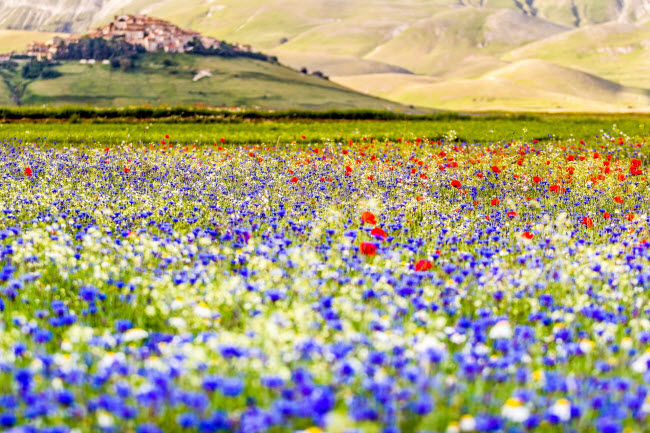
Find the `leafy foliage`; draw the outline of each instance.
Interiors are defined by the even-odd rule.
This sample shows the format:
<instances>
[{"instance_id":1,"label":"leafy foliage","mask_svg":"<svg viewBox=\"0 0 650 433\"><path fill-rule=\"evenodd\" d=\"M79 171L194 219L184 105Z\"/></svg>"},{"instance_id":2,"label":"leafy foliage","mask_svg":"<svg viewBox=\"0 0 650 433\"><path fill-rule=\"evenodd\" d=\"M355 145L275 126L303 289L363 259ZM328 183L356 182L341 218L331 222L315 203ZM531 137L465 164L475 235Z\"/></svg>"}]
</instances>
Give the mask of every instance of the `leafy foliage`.
<instances>
[{"instance_id":1,"label":"leafy foliage","mask_svg":"<svg viewBox=\"0 0 650 433\"><path fill-rule=\"evenodd\" d=\"M131 44L122 40L108 40L101 38L90 38L86 37L81 39L77 42L70 43L59 47L56 55L56 59L61 60L78 60L85 59L104 60L117 58L119 59L128 58L133 59L145 52L144 48L140 46Z\"/></svg>"}]
</instances>

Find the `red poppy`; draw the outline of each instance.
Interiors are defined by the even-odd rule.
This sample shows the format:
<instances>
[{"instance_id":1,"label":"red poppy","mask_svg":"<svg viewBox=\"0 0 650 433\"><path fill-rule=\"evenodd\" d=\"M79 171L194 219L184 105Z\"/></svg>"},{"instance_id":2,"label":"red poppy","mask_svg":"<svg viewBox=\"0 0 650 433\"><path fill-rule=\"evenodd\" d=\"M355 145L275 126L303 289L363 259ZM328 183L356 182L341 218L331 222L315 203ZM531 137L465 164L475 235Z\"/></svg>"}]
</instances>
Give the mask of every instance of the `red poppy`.
<instances>
[{"instance_id":1,"label":"red poppy","mask_svg":"<svg viewBox=\"0 0 650 433\"><path fill-rule=\"evenodd\" d=\"M617 196L613 198L616 203L622 204L624 201L622 197L618 196Z\"/></svg>"},{"instance_id":2,"label":"red poppy","mask_svg":"<svg viewBox=\"0 0 650 433\"><path fill-rule=\"evenodd\" d=\"M500 201L498 198L495 198L491 200L490 204L493 206L499 205Z\"/></svg>"},{"instance_id":3,"label":"red poppy","mask_svg":"<svg viewBox=\"0 0 650 433\"><path fill-rule=\"evenodd\" d=\"M170 137L169 134L166 134L165 137L167 139L171 138Z\"/></svg>"},{"instance_id":4,"label":"red poppy","mask_svg":"<svg viewBox=\"0 0 650 433\"><path fill-rule=\"evenodd\" d=\"M415 264L415 269L417 272L421 272L430 270L433 266L431 262L427 260L423 259L418 261Z\"/></svg>"},{"instance_id":5,"label":"red poppy","mask_svg":"<svg viewBox=\"0 0 650 433\"><path fill-rule=\"evenodd\" d=\"M370 242L362 242L360 246L360 252L364 255L370 256L374 256L375 255L377 250L377 246L374 244Z\"/></svg>"},{"instance_id":6,"label":"red poppy","mask_svg":"<svg viewBox=\"0 0 650 433\"><path fill-rule=\"evenodd\" d=\"M494 173L498 174L502 172L501 171L499 167L497 166L492 166L491 169Z\"/></svg>"},{"instance_id":7,"label":"red poppy","mask_svg":"<svg viewBox=\"0 0 650 433\"><path fill-rule=\"evenodd\" d=\"M533 239L534 235L534 234L528 231L525 231L522 235L522 237L529 240Z\"/></svg>"},{"instance_id":8,"label":"red poppy","mask_svg":"<svg viewBox=\"0 0 650 433\"><path fill-rule=\"evenodd\" d=\"M541 178L538 176L534 176L532 179L534 183L539 183L541 182Z\"/></svg>"},{"instance_id":9,"label":"red poppy","mask_svg":"<svg viewBox=\"0 0 650 433\"><path fill-rule=\"evenodd\" d=\"M593 226L593 220L589 217L583 217L582 223L580 223L588 228L594 227Z\"/></svg>"},{"instance_id":10,"label":"red poppy","mask_svg":"<svg viewBox=\"0 0 650 433\"><path fill-rule=\"evenodd\" d=\"M511 219L517 216L517 213L514 211L509 211L507 214L508 218L512 218Z\"/></svg>"},{"instance_id":11,"label":"red poppy","mask_svg":"<svg viewBox=\"0 0 650 433\"><path fill-rule=\"evenodd\" d=\"M32 169L30 167L26 167L24 170L24 175L27 177L32 177Z\"/></svg>"},{"instance_id":12,"label":"red poppy","mask_svg":"<svg viewBox=\"0 0 650 433\"><path fill-rule=\"evenodd\" d=\"M292 183L296 183L298 182L298 178L294 176L294 177L291 178L290 182Z\"/></svg>"},{"instance_id":13,"label":"red poppy","mask_svg":"<svg viewBox=\"0 0 650 433\"><path fill-rule=\"evenodd\" d=\"M227 142L226 141L226 139L222 137L221 139L220 137L220 142L223 143Z\"/></svg>"},{"instance_id":14,"label":"red poppy","mask_svg":"<svg viewBox=\"0 0 650 433\"><path fill-rule=\"evenodd\" d=\"M126 167L124 167L124 173L128 174L130 172L130 168Z\"/></svg>"},{"instance_id":15,"label":"red poppy","mask_svg":"<svg viewBox=\"0 0 650 433\"><path fill-rule=\"evenodd\" d=\"M378 238L386 239L387 235L385 231L382 229L378 227L376 227L372 229L370 233L374 236Z\"/></svg>"},{"instance_id":16,"label":"red poppy","mask_svg":"<svg viewBox=\"0 0 650 433\"><path fill-rule=\"evenodd\" d=\"M634 219L635 218L634 214L630 213L627 216L628 221L632 222Z\"/></svg>"},{"instance_id":17,"label":"red poppy","mask_svg":"<svg viewBox=\"0 0 650 433\"><path fill-rule=\"evenodd\" d=\"M603 216L604 219L609 219L611 217L610 213L606 212L604 212L602 216Z\"/></svg>"},{"instance_id":18,"label":"red poppy","mask_svg":"<svg viewBox=\"0 0 650 433\"><path fill-rule=\"evenodd\" d=\"M372 213L367 211L362 213L361 218L363 224L367 223L372 225L376 225L377 223L375 215Z\"/></svg>"},{"instance_id":19,"label":"red poppy","mask_svg":"<svg viewBox=\"0 0 650 433\"><path fill-rule=\"evenodd\" d=\"M643 171L639 169L634 167L630 167L630 174L634 176L642 175L643 173Z\"/></svg>"},{"instance_id":20,"label":"red poppy","mask_svg":"<svg viewBox=\"0 0 650 433\"><path fill-rule=\"evenodd\" d=\"M452 187L456 188L460 188L461 186L461 185L460 181L456 180L452 180L451 185Z\"/></svg>"}]
</instances>

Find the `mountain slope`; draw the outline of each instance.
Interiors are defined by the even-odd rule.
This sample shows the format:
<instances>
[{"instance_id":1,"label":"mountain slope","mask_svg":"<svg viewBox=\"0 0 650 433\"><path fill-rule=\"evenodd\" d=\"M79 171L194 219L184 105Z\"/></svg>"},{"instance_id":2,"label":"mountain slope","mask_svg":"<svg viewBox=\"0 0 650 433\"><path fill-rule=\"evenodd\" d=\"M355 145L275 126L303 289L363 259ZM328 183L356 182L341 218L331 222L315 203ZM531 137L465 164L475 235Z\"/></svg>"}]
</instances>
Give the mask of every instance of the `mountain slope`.
<instances>
[{"instance_id":1,"label":"mountain slope","mask_svg":"<svg viewBox=\"0 0 650 433\"><path fill-rule=\"evenodd\" d=\"M128 73L102 64L89 65L76 62L66 62L55 68L64 75L54 79L29 81L20 100L22 105L41 105L90 104L98 106L118 106L142 104L158 105L201 104L212 106L232 106L271 109L305 108L310 109L345 108L404 109L401 105L357 93L340 85L316 77L304 75L281 65L244 58L227 59L176 54L145 54L138 62L138 70ZM193 82L198 70L208 70L212 75Z\"/></svg>"},{"instance_id":2,"label":"mountain slope","mask_svg":"<svg viewBox=\"0 0 650 433\"><path fill-rule=\"evenodd\" d=\"M460 8L439 13L430 18L419 21L365 57L371 60L381 60L387 63L398 65L417 73L435 75L445 74L467 60L479 57L487 58L492 57L492 61L484 61L485 66L489 69L497 64L499 55L525 43L564 32L567 28L533 17L529 17L514 11L504 9L498 10L483 8Z\"/></svg>"},{"instance_id":3,"label":"mountain slope","mask_svg":"<svg viewBox=\"0 0 650 433\"><path fill-rule=\"evenodd\" d=\"M506 54L503 59L509 61L528 59L540 59L566 66L583 70L620 83L626 85L650 88L650 22L642 24L609 23L577 29L566 33L532 43Z\"/></svg>"},{"instance_id":4,"label":"mountain slope","mask_svg":"<svg viewBox=\"0 0 650 433\"><path fill-rule=\"evenodd\" d=\"M257 44L262 48L271 48L278 40L277 36L291 38L317 26L338 20L345 21L349 19L365 20L379 17L392 19L403 24L412 24L415 19L423 19L444 8L506 8L563 25L579 27L611 21L626 22L639 22L650 18L650 3L646 0L394 0L390 1L372 0L38 0L3 0L0 4L0 28L61 31L82 31L93 25L107 20L117 13L143 12L174 20L179 24L205 31L213 30L217 36L229 36L233 40ZM257 31L262 27L268 30L267 34Z\"/></svg>"},{"instance_id":5,"label":"mountain slope","mask_svg":"<svg viewBox=\"0 0 650 433\"><path fill-rule=\"evenodd\" d=\"M436 81L432 78L406 76L396 85L391 87L384 84L390 78L383 75L369 75L336 77L332 79L344 85L407 104L420 103L425 106L458 110L514 110L533 111L538 110L577 111L616 111L635 110L646 111L650 110L650 92L640 89L624 87L619 84L576 70L537 60L526 60L510 64L473 79Z\"/></svg>"},{"instance_id":6,"label":"mountain slope","mask_svg":"<svg viewBox=\"0 0 650 433\"><path fill-rule=\"evenodd\" d=\"M30 42L36 41L43 42L51 39L58 33L49 33L32 31L12 30L0 30L0 53L10 52L14 50L21 50L27 47Z\"/></svg>"},{"instance_id":7,"label":"mountain slope","mask_svg":"<svg viewBox=\"0 0 650 433\"><path fill-rule=\"evenodd\" d=\"M610 108L641 105L636 88L649 88L650 64L650 0L41 0L5 0L0 3L0 28L37 28L41 30L79 30L105 23L118 13L146 13L227 41L251 44L254 48L276 56L292 68L320 71L355 89L415 105L451 107L470 110L512 103L513 108L530 107L537 109L564 107ZM592 74L627 87L623 92L603 93L604 82L585 86ZM560 79L578 80L576 86L585 93L575 93L570 86L557 86L556 77L543 74L559 74ZM534 65L526 60L545 60L532 71L524 70ZM503 75L515 69L523 78ZM539 88L537 80L550 82ZM459 93L444 96L443 91Z\"/></svg>"},{"instance_id":8,"label":"mountain slope","mask_svg":"<svg viewBox=\"0 0 650 433\"><path fill-rule=\"evenodd\" d=\"M86 30L92 21L94 15L111 2L103 0L3 0L0 4L0 28L22 30L30 30L64 32L77 32Z\"/></svg>"}]
</instances>

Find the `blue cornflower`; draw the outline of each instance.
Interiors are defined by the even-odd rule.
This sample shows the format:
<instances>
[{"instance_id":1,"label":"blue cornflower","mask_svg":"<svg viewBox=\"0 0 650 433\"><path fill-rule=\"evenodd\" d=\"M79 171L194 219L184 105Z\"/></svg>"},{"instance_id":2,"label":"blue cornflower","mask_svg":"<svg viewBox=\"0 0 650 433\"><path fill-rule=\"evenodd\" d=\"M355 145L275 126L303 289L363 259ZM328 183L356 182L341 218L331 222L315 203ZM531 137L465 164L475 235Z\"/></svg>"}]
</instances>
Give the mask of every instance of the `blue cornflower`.
<instances>
[{"instance_id":1,"label":"blue cornflower","mask_svg":"<svg viewBox=\"0 0 650 433\"><path fill-rule=\"evenodd\" d=\"M195 414L190 412L186 412L178 415L176 419L178 425L182 428L195 428L199 423L199 417Z\"/></svg>"},{"instance_id":2,"label":"blue cornflower","mask_svg":"<svg viewBox=\"0 0 650 433\"><path fill-rule=\"evenodd\" d=\"M141 424L136 427L136 433L163 433L163 431L156 425L152 423L143 423L145 424Z\"/></svg>"}]
</instances>

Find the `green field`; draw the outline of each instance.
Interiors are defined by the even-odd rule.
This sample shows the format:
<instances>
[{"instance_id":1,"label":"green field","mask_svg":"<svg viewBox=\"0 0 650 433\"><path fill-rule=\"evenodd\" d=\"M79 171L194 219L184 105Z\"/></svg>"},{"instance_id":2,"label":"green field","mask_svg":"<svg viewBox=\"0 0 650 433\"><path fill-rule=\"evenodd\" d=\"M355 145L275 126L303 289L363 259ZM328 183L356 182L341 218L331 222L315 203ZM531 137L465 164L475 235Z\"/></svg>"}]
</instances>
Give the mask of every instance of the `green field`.
<instances>
[{"instance_id":1,"label":"green field","mask_svg":"<svg viewBox=\"0 0 650 433\"><path fill-rule=\"evenodd\" d=\"M144 54L138 59L134 71L125 71L102 64L89 65L76 62L63 62L54 68L63 75L54 79L23 80L17 70L14 74L0 69L0 74L15 87L21 89L17 98L21 105L90 105L94 106L159 105L181 105L200 104L210 106L227 107L231 106L270 109L298 108L307 109L348 108L399 109L405 108L399 104L360 94L333 82L320 78L303 74L278 64L245 58L230 58L159 54ZM193 81L196 74L202 70L210 71L212 76ZM6 82L0 94L8 92Z\"/></svg>"},{"instance_id":2,"label":"green field","mask_svg":"<svg viewBox=\"0 0 650 433\"><path fill-rule=\"evenodd\" d=\"M650 131L650 116L596 116L592 117L549 115L523 118L510 118L506 116L477 117L465 120L399 120L391 121L369 120L280 120L232 121L225 123L173 123L144 121L120 123L28 123L24 122L0 124L0 139L20 138L27 142L52 141L74 145L94 142L105 145L116 145L124 143L143 144L156 143L167 134L173 137L172 142L181 144L212 145L220 142L221 137L226 137L229 144L266 144L294 142L298 144L316 143L333 144L350 141L395 140L399 139L412 140L427 138L434 140L452 137L458 142L497 142L517 140L572 140L588 139L606 132L613 134L622 132L630 136L646 137Z\"/></svg>"}]
</instances>

